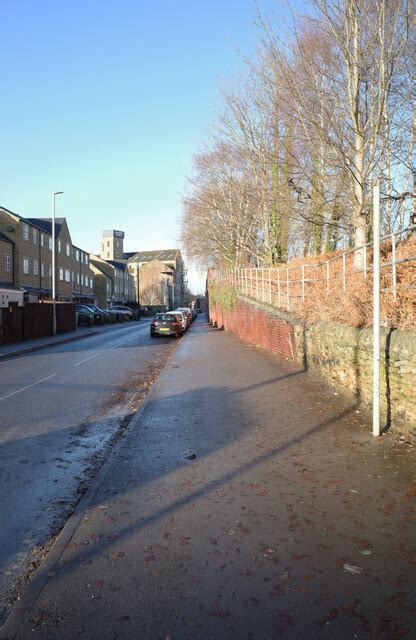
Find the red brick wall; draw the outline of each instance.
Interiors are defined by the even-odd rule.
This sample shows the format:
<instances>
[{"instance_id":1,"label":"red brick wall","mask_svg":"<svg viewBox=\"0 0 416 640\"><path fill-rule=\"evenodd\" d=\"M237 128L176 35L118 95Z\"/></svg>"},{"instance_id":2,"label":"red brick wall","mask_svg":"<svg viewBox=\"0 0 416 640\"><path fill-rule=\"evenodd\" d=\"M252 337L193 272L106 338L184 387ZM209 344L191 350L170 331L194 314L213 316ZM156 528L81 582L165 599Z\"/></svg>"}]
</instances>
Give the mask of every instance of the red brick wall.
<instances>
[{"instance_id":1,"label":"red brick wall","mask_svg":"<svg viewBox=\"0 0 416 640\"><path fill-rule=\"evenodd\" d=\"M293 360L296 349L295 333L293 325L263 308L245 301L238 299L232 310L226 310L218 305L210 305L210 319L212 324L233 333L246 342Z\"/></svg>"}]
</instances>

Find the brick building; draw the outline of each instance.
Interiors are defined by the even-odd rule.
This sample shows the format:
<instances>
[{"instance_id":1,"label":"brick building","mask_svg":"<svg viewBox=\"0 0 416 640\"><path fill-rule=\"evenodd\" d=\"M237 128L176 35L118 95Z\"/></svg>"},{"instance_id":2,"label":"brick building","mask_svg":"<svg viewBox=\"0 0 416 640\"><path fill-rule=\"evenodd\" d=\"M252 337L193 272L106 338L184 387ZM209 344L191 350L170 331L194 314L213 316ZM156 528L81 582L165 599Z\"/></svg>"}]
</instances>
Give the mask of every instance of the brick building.
<instances>
[{"instance_id":1,"label":"brick building","mask_svg":"<svg viewBox=\"0 0 416 640\"><path fill-rule=\"evenodd\" d=\"M0 233L3 240L0 246L5 247L9 242L10 252L5 248L0 248L0 281L10 284L24 293L24 301L33 302L52 299L52 218L25 218L0 206ZM56 292L56 300L71 302L90 302L94 300L93 272L90 268L88 253L73 245L67 223L66 218L57 218L55 222Z\"/></svg>"},{"instance_id":2,"label":"brick building","mask_svg":"<svg viewBox=\"0 0 416 640\"><path fill-rule=\"evenodd\" d=\"M133 252L124 252L124 232L115 230L105 230L102 237L101 248L101 258L110 264L127 265L128 272L134 278L135 298L142 306L164 306L171 309L182 305L186 286L186 269L179 249Z\"/></svg>"},{"instance_id":3,"label":"brick building","mask_svg":"<svg viewBox=\"0 0 416 640\"><path fill-rule=\"evenodd\" d=\"M91 267L94 273L94 292L98 306L105 308L114 304L124 304L136 300L134 280L133 276L129 273L126 262L120 262L113 260L105 260L98 256L90 255Z\"/></svg>"}]
</instances>

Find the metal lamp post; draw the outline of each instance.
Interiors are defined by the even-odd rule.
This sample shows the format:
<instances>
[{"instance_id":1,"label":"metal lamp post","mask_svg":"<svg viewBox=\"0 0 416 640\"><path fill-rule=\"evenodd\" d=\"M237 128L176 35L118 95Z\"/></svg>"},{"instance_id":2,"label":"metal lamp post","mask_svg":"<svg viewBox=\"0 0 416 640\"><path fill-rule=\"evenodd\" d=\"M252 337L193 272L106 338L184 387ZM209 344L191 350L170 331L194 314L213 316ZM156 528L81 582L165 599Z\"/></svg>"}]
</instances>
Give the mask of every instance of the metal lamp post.
<instances>
[{"instance_id":1,"label":"metal lamp post","mask_svg":"<svg viewBox=\"0 0 416 640\"><path fill-rule=\"evenodd\" d=\"M62 190L61 192L54 192L52 195L52 294L53 316L53 335L56 335L57 331L56 312L56 277L55 266L56 262L55 241L55 200L57 195L63 194Z\"/></svg>"}]
</instances>

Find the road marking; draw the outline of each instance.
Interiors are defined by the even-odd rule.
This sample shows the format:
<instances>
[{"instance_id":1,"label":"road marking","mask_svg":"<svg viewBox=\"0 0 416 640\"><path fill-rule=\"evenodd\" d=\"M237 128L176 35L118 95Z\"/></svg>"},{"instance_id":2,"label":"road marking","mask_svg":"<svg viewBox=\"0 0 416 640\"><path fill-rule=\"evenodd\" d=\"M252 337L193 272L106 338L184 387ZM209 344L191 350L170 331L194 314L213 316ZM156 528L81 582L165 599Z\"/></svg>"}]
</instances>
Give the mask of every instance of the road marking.
<instances>
[{"instance_id":1,"label":"road marking","mask_svg":"<svg viewBox=\"0 0 416 640\"><path fill-rule=\"evenodd\" d=\"M38 381L24 387L5 396L1 397L0 396L0 401L2 401L12 396L22 392L49 379L57 375L57 373L54 373Z\"/></svg>"},{"instance_id":2,"label":"road marking","mask_svg":"<svg viewBox=\"0 0 416 640\"><path fill-rule=\"evenodd\" d=\"M101 353L97 353L83 360L78 362L78 363L73 364L74 367L79 365L92 359L101 355Z\"/></svg>"}]
</instances>

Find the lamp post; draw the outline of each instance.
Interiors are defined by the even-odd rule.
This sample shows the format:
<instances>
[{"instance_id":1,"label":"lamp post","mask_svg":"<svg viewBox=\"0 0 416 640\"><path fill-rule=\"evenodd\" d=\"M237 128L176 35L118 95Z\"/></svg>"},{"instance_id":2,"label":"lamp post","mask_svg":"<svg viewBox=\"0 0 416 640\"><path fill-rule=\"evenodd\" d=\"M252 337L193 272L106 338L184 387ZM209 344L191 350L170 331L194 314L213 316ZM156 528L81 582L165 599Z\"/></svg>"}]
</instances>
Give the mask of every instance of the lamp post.
<instances>
[{"instance_id":1,"label":"lamp post","mask_svg":"<svg viewBox=\"0 0 416 640\"><path fill-rule=\"evenodd\" d=\"M57 195L63 194L62 190L61 192L53 192L52 197L52 294L53 316L53 335L56 335L57 330L56 315L56 277L55 266L56 262L55 241L55 200Z\"/></svg>"}]
</instances>

